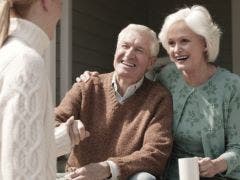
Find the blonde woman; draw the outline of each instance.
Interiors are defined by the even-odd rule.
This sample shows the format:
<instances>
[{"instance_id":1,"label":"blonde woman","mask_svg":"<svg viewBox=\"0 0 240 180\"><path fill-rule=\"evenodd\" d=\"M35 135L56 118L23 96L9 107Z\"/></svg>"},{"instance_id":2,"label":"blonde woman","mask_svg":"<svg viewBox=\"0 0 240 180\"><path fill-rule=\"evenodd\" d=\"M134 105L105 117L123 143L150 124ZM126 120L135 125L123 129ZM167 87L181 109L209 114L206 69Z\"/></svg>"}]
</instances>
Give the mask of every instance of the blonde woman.
<instances>
[{"instance_id":1,"label":"blonde woman","mask_svg":"<svg viewBox=\"0 0 240 180\"><path fill-rule=\"evenodd\" d=\"M53 128L51 97L46 70L46 63L43 57L44 53L48 46L57 22L60 16L61 6L60 0L5 0L0 3L0 102L0 149L1 153L0 160L0 179L3 180L34 180L51 180L55 179L56 169L56 156L54 135Z\"/></svg>"}]
</instances>

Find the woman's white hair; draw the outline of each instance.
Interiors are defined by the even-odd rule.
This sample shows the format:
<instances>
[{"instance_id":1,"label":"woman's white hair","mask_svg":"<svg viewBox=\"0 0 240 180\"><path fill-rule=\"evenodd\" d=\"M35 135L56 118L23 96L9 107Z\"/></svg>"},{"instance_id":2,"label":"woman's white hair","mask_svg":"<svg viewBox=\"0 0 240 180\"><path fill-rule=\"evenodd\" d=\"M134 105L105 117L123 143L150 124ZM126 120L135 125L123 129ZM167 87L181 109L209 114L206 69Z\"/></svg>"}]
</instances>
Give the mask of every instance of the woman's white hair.
<instances>
[{"instance_id":1,"label":"woman's white hair","mask_svg":"<svg viewBox=\"0 0 240 180\"><path fill-rule=\"evenodd\" d=\"M194 6L181 9L176 12L171 14L167 16L165 20L161 30L159 34L159 38L164 48L168 51L169 48L167 38L167 34L169 30L170 26L179 21L184 21L190 29L198 35L202 36L205 40L207 48L207 57L209 62L214 62L218 56L219 50L221 32L219 28L213 21L211 16L206 8L202 6L198 5L194 5Z\"/></svg>"},{"instance_id":2,"label":"woman's white hair","mask_svg":"<svg viewBox=\"0 0 240 180\"><path fill-rule=\"evenodd\" d=\"M118 36L118 43L125 35L125 34L129 32L130 31L138 32L148 36L150 40L150 51L152 56L157 57L157 56L159 52L159 41L156 34L153 30L146 26L137 24L129 24L128 26L121 30L121 31Z\"/></svg>"}]
</instances>

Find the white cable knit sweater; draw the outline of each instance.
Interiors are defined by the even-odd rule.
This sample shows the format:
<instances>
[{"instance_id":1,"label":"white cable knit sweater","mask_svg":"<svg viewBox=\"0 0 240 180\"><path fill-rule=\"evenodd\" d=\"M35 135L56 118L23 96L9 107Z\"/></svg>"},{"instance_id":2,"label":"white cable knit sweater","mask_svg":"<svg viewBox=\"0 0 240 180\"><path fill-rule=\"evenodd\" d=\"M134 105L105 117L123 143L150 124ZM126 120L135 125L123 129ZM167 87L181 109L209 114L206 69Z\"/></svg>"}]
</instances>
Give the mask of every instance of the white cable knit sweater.
<instances>
[{"instance_id":1,"label":"white cable knit sweater","mask_svg":"<svg viewBox=\"0 0 240 180\"><path fill-rule=\"evenodd\" d=\"M52 114L53 110L49 83L46 70L46 66L43 57L45 51L49 44L49 40L47 36L39 27L28 21L15 18L11 20L10 32L11 36L0 50L0 154L0 180L51 180L55 179L56 167L56 152L55 147L53 118Z\"/></svg>"}]
</instances>

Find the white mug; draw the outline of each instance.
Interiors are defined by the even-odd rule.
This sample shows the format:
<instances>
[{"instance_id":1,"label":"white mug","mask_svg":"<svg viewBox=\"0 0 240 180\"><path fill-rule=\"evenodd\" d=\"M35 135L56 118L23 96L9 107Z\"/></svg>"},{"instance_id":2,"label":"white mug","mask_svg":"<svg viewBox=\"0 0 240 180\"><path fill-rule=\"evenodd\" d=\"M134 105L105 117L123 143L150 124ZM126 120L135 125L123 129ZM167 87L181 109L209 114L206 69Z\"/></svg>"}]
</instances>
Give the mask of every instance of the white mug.
<instances>
[{"instance_id":1,"label":"white mug","mask_svg":"<svg viewBox=\"0 0 240 180\"><path fill-rule=\"evenodd\" d=\"M199 173L198 158L196 157L192 157L194 158L182 158L178 159L179 169L179 174L180 180L199 180Z\"/></svg>"}]
</instances>

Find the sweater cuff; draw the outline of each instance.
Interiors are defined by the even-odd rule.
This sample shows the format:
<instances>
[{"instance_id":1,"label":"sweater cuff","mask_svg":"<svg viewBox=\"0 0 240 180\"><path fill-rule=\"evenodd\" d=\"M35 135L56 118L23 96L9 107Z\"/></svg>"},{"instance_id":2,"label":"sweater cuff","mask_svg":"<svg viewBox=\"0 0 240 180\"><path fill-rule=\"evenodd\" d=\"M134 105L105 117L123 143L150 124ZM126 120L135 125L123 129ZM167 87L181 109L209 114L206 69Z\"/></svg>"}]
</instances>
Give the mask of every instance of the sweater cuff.
<instances>
[{"instance_id":1,"label":"sweater cuff","mask_svg":"<svg viewBox=\"0 0 240 180\"><path fill-rule=\"evenodd\" d=\"M227 175L231 173L237 166L239 164L238 161L237 156L236 158L236 153L234 152L227 151L229 152L226 152L219 157L221 157L226 160L227 164L227 171L225 173L221 173L223 176L223 174Z\"/></svg>"},{"instance_id":2,"label":"sweater cuff","mask_svg":"<svg viewBox=\"0 0 240 180\"><path fill-rule=\"evenodd\" d=\"M119 169L117 165L117 164L110 160L105 161L107 162L110 168L111 175L112 176L107 179L114 180L118 180L118 177L120 173L119 174Z\"/></svg>"}]
</instances>

